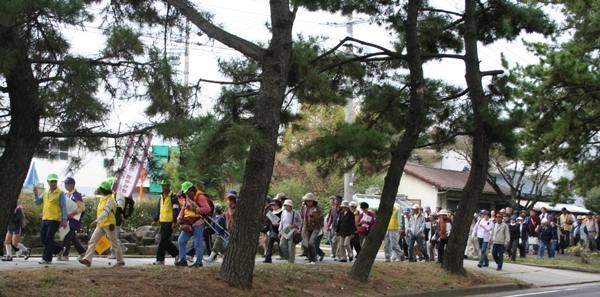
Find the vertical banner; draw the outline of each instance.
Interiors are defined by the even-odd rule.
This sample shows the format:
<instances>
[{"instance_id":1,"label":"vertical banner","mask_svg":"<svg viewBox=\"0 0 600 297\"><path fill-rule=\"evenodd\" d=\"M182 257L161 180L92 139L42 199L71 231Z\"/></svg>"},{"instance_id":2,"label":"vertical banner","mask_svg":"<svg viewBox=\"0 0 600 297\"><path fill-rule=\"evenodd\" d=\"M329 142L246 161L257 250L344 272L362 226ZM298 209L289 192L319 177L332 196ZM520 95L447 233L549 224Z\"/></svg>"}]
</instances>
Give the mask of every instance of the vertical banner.
<instances>
[{"instance_id":1,"label":"vertical banner","mask_svg":"<svg viewBox=\"0 0 600 297\"><path fill-rule=\"evenodd\" d=\"M127 147L127 150L123 160L117 180L113 186L113 190L118 196L127 197L131 196L133 191L136 186L140 176L141 171L145 164L147 153L151 143L152 137L151 135L142 135L138 136L130 136Z\"/></svg>"}]
</instances>

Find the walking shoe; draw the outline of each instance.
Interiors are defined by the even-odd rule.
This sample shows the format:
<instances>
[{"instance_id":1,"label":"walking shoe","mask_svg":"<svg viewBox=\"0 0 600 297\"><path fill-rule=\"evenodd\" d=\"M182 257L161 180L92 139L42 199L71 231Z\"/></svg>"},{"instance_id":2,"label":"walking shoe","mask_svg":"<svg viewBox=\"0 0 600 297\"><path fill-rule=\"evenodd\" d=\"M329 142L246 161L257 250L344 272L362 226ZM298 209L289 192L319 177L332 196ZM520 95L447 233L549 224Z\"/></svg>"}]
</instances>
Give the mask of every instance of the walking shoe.
<instances>
[{"instance_id":1,"label":"walking shoe","mask_svg":"<svg viewBox=\"0 0 600 297\"><path fill-rule=\"evenodd\" d=\"M336 258L336 255L334 254L330 254L331 259L332 258Z\"/></svg>"},{"instance_id":2,"label":"walking shoe","mask_svg":"<svg viewBox=\"0 0 600 297\"><path fill-rule=\"evenodd\" d=\"M31 252L32 251L29 247L25 253L24 260L28 260L30 258Z\"/></svg>"},{"instance_id":3,"label":"walking shoe","mask_svg":"<svg viewBox=\"0 0 600 297\"><path fill-rule=\"evenodd\" d=\"M57 254L57 261L62 261L61 258L62 258L64 253L66 249L66 247L62 247L61 251Z\"/></svg>"},{"instance_id":4,"label":"walking shoe","mask_svg":"<svg viewBox=\"0 0 600 297\"><path fill-rule=\"evenodd\" d=\"M83 260L85 256L85 253L83 253L79 255L77 259L79 260Z\"/></svg>"},{"instance_id":5,"label":"walking shoe","mask_svg":"<svg viewBox=\"0 0 600 297\"><path fill-rule=\"evenodd\" d=\"M347 262L347 260L339 260L339 262Z\"/></svg>"},{"instance_id":6,"label":"walking shoe","mask_svg":"<svg viewBox=\"0 0 600 297\"><path fill-rule=\"evenodd\" d=\"M317 263L313 262L309 262L309 263L306 264L308 265L314 265Z\"/></svg>"},{"instance_id":7,"label":"walking shoe","mask_svg":"<svg viewBox=\"0 0 600 297\"><path fill-rule=\"evenodd\" d=\"M261 262L263 263L272 263L272 260L270 259L266 259Z\"/></svg>"},{"instance_id":8,"label":"walking shoe","mask_svg":"<svg viewBox=\"0 0 600 297\"><path fill-rule=\"evenodd\" d=\"M47 261L42 259L42 260L37 263L44 265L42 264L52 264L52 262L51 261Z\"/></svg>"},{"instance_id":9,"label":"walking shoe","mask_svg":"<svg viewBox=\"0 0 600 297\"><path fill-rule=\"evenodd\" d=\"M164 261L157 261L153 263L153 265L164 266Z\"/></svg>"},{"instance_id":10,"label":"walking shoe","mask_svg":"<svg viewBox=\"0 0 600 297\"><path fill-rule=\"evenodd\" d=\"M92 266L91 265L91 262L88 260L84 259L80 259L79 262L80 263L87 266L88 267Z\"/></svg>"},{"instance_id":11,"label":"walking shoe","mask_svg":"<svg viewBox=\"0 0 600 297\"><path fill-rule=\"evenodd\" d=\"M482 268L483 265L480 263L476 265L480 268Z\"/></svg>"},{"instance_id":12,"label":"walking shoe","mask_svg":"<svg viewBox=\"0 0 600 297\"><path fill-rule=\"evenodd\" d=\"M113 267L121 267L125 266L125 262L123 261L119 261L121 262L117 262Z\"/></svg>"},{"instance_id":13,"label":"walking shoe","mask_svg":"<svg viewBox=\"0 0 600 297\"><path fill-rule=\"evenodd\" d=\"M57 259L60 261L69 261L69 256L63 256Z\"/></svg>"},{"instance_id":14,"label":"walking shoe","mask_svg":"<svg viewBox=\"0 0 600 297\"><path fill-rule=\"evenodd\" d=\"M203 267L203 264L192 264L194 265L190 265L189 268L199 268Z\"/></svg>"},{"instance_id":15,"label":"walking shoe","mask_svg":"<svg viewBox=\"0 0 600 297\"><path fill-rule=\"evenodd\" d=\"M483 267L489 267L489 264L484 264Z\"/></svg>"},{"instance_id":16,"label":"walking shoe","mask_svg":"<svg viewBox=\"0 0 600 297\"><path fill-rule=\"evenodd\" d=\"M319 262L322 262L325 255L324 254L319 257Z\"/></svg>"},{"instance_id":17,"label":"walking shoe","mask_svg":"<svg viewBox=\"0 0 600 297\"><path fill-rule=\"evenodd\" d=\"M349 262L352 262L353 261L353 257L349 257Z\"/></svg>"},{"instance_id":18,"label":"walking shoe","mask_svg":"<svg viewBox=\"0 0 600 297\"><path fill-rule=\"evenodd\" d=\"M208 258L204 258L203 260L208 263L210 263L214 262L214 259L213 259L209 257ZM266 259L265 261L262 261L266 263ZM270 264L270 259L269 262Z\"/></svg>"},{"instance_id":19,"label":"walking shoe","mask_svg":"<svg viewBox=\"0 0 600 297\"><path fill-rule=\"evenodd\" d=\"M177 262L173 265L178 266L188 266L187 261L184 261L182 260Z\"/></svg>"},{"instance_id":20,"label":"walking shoe","mask_svg":"<svg viewBox=\"0 0 600 297\"><path fill-rule=\"evenodd\" d=\"M4 257L0 260L5 261L13 261L13 258L12 257L7 255L7 256Z\"/></svg>"}]
</instances>

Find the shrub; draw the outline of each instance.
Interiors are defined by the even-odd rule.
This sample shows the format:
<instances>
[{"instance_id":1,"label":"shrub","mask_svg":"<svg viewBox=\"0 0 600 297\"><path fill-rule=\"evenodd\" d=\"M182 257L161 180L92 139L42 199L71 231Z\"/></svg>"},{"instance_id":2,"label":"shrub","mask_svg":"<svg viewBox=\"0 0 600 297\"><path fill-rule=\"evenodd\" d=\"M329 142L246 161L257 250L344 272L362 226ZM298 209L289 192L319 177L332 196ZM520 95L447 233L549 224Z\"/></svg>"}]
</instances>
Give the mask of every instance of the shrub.
<instances>
[{"instance_id":1,"label":"shrub","mask_svg":"<svg viewBox=\"0 0 600 297\"><path fill-rule=\"evenodd\" d=\"M18 204L23 205L23 211L26 217L27 223L25 227L22 231L22 235L35 236L39 235L42 219L42 205L36 206L34 202L33 193L22 193L19 197Z\"/></svg>"}]
</instances>

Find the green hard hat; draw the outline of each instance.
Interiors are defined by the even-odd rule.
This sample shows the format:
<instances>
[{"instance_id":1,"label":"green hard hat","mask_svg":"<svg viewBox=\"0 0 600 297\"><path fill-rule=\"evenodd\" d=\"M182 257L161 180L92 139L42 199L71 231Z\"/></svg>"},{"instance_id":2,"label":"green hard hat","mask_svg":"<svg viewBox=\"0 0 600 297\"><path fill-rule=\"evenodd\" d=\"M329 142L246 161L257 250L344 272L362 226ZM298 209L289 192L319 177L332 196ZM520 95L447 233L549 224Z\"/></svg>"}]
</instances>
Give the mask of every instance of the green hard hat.
<instances>
[{"instance_id":1,"label":"green hard hat","mask_svg":"<svg viewBox=\"0 0 600 297\"><path fill-rule=\"evenodd\" d=\"M193 183L188 181L187 181L183 183L182 182L181 188L183 192L183 193L187 193L190 189L194 187Z\"/></svg>"},{"instance_id":2,"label":"green hard hat","mask_svg":"<svg viewBox=\"0 0 600 297\"><path fill-rule=\"evenodd\" d=\"M54 173L52 173L47 176L47 181L58 181L58 175Z\"/></svg>"},{"instance_id":3,"label":"green hard hat","mask_svg":"<svg viewBox=\"0 0 600 297\"><path fill-rule=\"evenodd\" d=\"M159 183L162 185L168 185L170 186L172 182L171 181L170 179L164 179Z\"/></svg>"},{"instance_id":4,"label":"green hard hat","mask_svg":"<svg viewBox=\"0 0 600 297\"><path fill-rule=\"evenodd\" d=\"M107 179L103 181L97 186L105 190L111 190L112 188L112 186L113 182L109 179Z\"/></svg>"}]
</instances>

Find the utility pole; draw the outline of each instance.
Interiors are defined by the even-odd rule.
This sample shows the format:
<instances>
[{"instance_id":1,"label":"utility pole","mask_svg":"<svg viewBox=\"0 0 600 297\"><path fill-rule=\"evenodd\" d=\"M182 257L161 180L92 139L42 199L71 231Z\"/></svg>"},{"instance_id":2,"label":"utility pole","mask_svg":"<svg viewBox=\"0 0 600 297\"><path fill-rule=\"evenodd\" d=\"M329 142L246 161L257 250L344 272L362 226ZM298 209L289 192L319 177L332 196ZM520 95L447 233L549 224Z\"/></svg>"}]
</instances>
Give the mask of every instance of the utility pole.
<instances>
[{"instance_id":1,"label":"utility pole","mask_svg":"<svg viewBox=\"0 0 600 297\"><path fill-rule=\"evenodd\" d=\"M344 199L347 201L351 201L354 194L353 185L353 168L349 168L347 172L344 173ZM353 91L349 88L351 93L347 100L347 104L345 107L345 123L353 123L354 117L354 108ZM349 37L353 37L353 26L354 24L353 19L351 14L348 18L348 21L346 25L347 30L347 34ZM348 54L352 54L352 47L348 46L347 49Z\"/></svg>"},{"instance_id":2,"label":"utility pole","mask_svg":"<svg viewBox=\"0 0 600 297\"><path fill-rule=\"evenodd\" d=\"M185 32L186 36L185 37L185 41L184 62L184 70L183 75L184 73L183 81L183 85L187 87L189 82L189 45L190 29L189 20L186 21Z\"/></svg>"}]
</instances>

